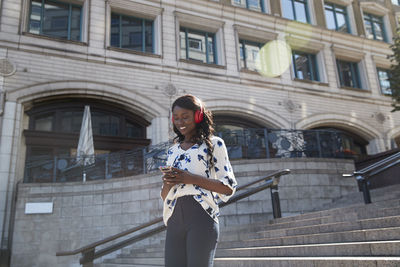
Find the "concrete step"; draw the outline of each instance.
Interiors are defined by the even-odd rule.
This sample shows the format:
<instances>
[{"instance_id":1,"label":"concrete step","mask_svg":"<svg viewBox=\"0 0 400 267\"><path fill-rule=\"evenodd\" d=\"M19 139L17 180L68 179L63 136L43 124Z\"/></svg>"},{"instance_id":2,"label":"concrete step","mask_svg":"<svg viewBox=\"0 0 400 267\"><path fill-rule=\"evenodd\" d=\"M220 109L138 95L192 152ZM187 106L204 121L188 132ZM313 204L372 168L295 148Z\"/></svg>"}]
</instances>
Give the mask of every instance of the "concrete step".
<instances>
[{"instance_id":1,"label":"concrete step","mask_svg":"<svg viewBox=\"0 0 400 267\"><path fill-rule=\"evenodd\" d=\"M400 257L289 257L275 257L271 258L265 257L233 257L231 258L216 258L214 262L214 267L266 267L264 266L273 267L347 267L396 267L400 266Z\"/></svg>"},{"instance_id":2,"label":"concrete step","mask_svg":"<svg viewBox=\"0 0 400 267\"><path fill-rule=\"evenodd\" d=\"M370 241L395 240L400 240L400 227L392 227L390 228L371 229L328 233L290 236L277 238L261 238L244 240L240 241L221 242L217 245L219 249L224 248L242 247L269 246L293 245L326 243L337 243L357 241L357 242Z\"/></svg>"},{"instance_id":3,"label":"concrete step","mask_svg":"<svg viewBox=\"0 0 400 267\"><path fill-rule=\"evenodd\" d=\"M239 240L262 238L268 238L301 235L338 232L372 229L385 228L396 227L400 227L400 216L390 216L388 217L376 218L360 220L356 221L347 221L341 222L307 226L298 227L282 229L277 229L273 230L261 231L254 233L247 233L239 234Z\"/></svg>"},{"instance_id":4,"label":"concrete step","mask_svg":"<svg viewBox=\"0 0 400 267\"><path fill-rule=\"evenodd\" d=\"M162 257L151 257L145 258L127 257L118 257L114 259L108 259L104 260L103 264L130 264L143 265L160 266L164 266L164 258Z\"/></svg>"},{"instance_id":5,"label":"concrete step","mask_svg":"<svg viewBox=\"0 0 400 267\"><path fill-rule=\"evenodd\" d=\"M217 250L216 255L218 257L295 257L303 257L316 256L320 257L349 256L395 256L400 255L400 240L394 240L392 241L381 241L359 242L338 243L322 244L313 244L299 245L281 246L247 247L243 247Z\"/></svg>"}]
</instances>

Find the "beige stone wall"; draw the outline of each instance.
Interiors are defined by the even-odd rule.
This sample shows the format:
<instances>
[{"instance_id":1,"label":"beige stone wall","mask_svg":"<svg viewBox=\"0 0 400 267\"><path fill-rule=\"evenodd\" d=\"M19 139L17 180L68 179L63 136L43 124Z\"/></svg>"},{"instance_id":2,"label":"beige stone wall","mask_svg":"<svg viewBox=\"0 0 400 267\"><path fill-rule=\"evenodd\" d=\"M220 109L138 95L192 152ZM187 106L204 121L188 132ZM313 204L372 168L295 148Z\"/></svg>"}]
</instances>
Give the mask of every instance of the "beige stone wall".
<instances>
[{"instance_id":1,"label":"beige stone wall","mask_svg":"<svg viewBox=\"0 0 400 267\"><path fill-rule=\"evenodd\" d=\"M162 203L159 195L161 183L159 173L140 176L82 183L78 182L51 184L20 184L18 192L12 252L12 267L37 266L45 267L64 266L76 266L79 256L55 257L56 252L73 250L149 221L162 215ZM357 191L355 179L342 178L340 174L351 172L354 168L353 160L301 159L271 159L269 160L248 160L232 161L233 166L239 185L247 183L273 170L284 168L290 168L293 173L282 177L279 186L281 207L283 216L293 215L321 208L333 200L349 193ZM272 218L272 209L269 190L265 190L231 205L221 209L220 225L222 231L232 225L244 224ZM25 214L25 204L33 202L50 202L54 205L52 214ZM164 232L142 242L136 245L156 243L165 238Z\"/></svg>"}]
</instances>

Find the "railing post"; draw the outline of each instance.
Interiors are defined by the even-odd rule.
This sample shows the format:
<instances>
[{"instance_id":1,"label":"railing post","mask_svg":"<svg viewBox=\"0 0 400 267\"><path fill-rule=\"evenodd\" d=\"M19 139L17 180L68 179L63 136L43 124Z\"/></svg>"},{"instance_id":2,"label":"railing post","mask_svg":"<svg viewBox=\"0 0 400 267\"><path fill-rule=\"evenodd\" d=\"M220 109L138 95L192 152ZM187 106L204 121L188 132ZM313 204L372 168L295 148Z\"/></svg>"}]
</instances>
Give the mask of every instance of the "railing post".
<instances>
[{"instance_id":1,"label":"railing post","mask_svg":"<svg viewBox=\"0 0 400 267\"><path fill-rule=\"evenodd\" d=\"M105 179L108 179L108 167L109 163L108 165L109 161L109 154L106 154L105 161Z\"/></svg>"},{"instance_id":2,"label":"railing post","mask_svg":"<svg viewBox=\"0 0 400 267\"><path fill-rule=\"evenodd\" d=\"M53 182L56 182L57 170L57 156L54 156L54 160L53 173Z\"/></svg>"},{"instance_id":3,"label":"railing post","mask_svg":"<svg viewBox=\"0 0 400 267\"><path fill-rule=\"evenodd\" d=\"M143 173L146 174L147 172L146 163L147 159L145 157L146 152L146 148L143 148L142 151L143 169Z\"/></svg>"},{"instance_id":4,"label":"railing post","mask_svg":"<svg viewBox=\"0 0 400 267\"><path fill-rule=\"evenodd\" d=\"M372 203L369 189L368 185L368 181L361 175L357 175L359 176L356 176L356 180L360 183L362 192L363 192L363 196L365 204L369 204Z\"/></svg>"},{"instance_id":5,"label":"railing post","mask_svg":"<svg viewBox=\"0 0 400 267\"><path fill-rule=\"evenodd\" d=\"M264 136L265 140L266 152L266 158L270 158L269 144L268 139L268 133L266 128L264 128Z\"/></svg>"},{"instance_id":6,"label":"railing post","mask_svg":"<svg viewBox=\"0 0 400 267\"><path fill-rule=\"evenodd\" d=\"M279 195L278 185L276 182L276 184L270 187L271 197L273 213L274 219L281 218L281 211ZM279 177L278 177L273 178L278 180L279 183Z\"/></svg>"},{"instance_id":7,"label":"railing post","mask_svg":"<svg viewBox=\"0 0 400 267\"><path fill-rule=\"evenodd\" d=\"M81 263L83 267L93 267L94 265L93 261L94 261L95 248L93 248L87 251L83 252L82 253L82 257L80 259L80 263Z\"/></svg>"},{"instance_id":8,"label":"railing post","mask_svg":"<svg viewBox=\"0 0 400 267\"><path fill-rule=\"evenodd\" d=\"M318 131L316 132L317 142L318 152L319 158L322 158L322 152L320 138L320 132Z\"/></svg>"}]
</instances>

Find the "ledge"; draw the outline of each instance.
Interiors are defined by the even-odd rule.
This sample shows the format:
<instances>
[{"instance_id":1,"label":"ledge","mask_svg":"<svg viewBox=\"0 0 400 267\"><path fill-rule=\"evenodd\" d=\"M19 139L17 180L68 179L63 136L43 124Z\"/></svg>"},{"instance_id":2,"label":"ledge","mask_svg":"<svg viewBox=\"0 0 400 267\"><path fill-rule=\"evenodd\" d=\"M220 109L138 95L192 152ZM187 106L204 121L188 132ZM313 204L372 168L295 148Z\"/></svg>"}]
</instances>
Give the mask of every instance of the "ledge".
<instances>
[{"instance_id":1,"label":"ledge","mask_svg":"<svg viewBox=\"0 0 400 267\"><path fill-rule=\"evenodd\" d=\"M27 32L22 32L22 35L36 38L43 39L47 40L60 42L63 43L74 44L82 46L88 46L88 43L79 41L68 40L61 38L46 36L44 35L34 34Z\"/></svg>"},{"instance_id":2,"label":"ledge","mask_svg":"<svg viewBox=\"0 0 400 267\"><path fill-rule=\"evenodd\" d=\"M293 81L298 82L300 82L305 83L318 85L323 86L329 86L329 84L327 83L322 82L318 81L309 80L294 78Z\"/></svg>"},{"instance_id":3,"label":"ledge","mask_svg":"<svg viewBox=\"0 0 400 267\"><path fill-rule=\"evenodd\" d=\"M212 64L200 62L194 60L180 59L179 62L192 64L197 65L208 67L216 68L221 69L226 69L226 66L219 65L215 64Z\"/></svg>"},{"instance_id":4,"label":"ledge","mask_svg":"<svg viewBox=\"0 0 400 267\"><path fill-rule=\"evenodd\" d=\"M107 50L119 52L133 54L137 55L150 57L157 58L162 58L162 56L160 55L148 52L143 52L135 50L125 48L121 48L108 46L107 49Z\"/></svg>"}]
</instances>

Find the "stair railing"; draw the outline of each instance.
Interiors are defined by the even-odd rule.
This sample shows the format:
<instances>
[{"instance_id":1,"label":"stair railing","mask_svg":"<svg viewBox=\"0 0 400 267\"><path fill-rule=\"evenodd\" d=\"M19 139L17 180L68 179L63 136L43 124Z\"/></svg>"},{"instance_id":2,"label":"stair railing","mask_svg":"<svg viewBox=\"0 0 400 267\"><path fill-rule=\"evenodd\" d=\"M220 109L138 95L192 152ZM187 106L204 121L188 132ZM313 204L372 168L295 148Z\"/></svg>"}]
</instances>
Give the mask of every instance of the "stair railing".
<instances>
[{"instance_id":1,"label":"stair railing","mask_svg":"<svg viewBox=\"0 0 400 267\"><path fill-rule=\"evenodd\" d=\"M343 174L343 177L355 177L360 186L362 191L365 204L369 204L372 203L370 194L369 185L369 181L373 176L382 172L400 163L400 151L384 159L373 164L358 171L355 171L351 174Z\"/></svg>"},{"instance_id":2,"label":"stair railing","mask_svg":"<svg viewBox=\"0 0 400 267\"><path fill-rule=\"evenodd\" d=\"M84 267L94 267L94 260L98 258L111 253L115 251L156 234L165 230L166 226L163 224L152 229L146 231L136 236L126 239L101 250L96 251L96 247L102 245L146 228L157 224L163 221L163 217L159 217L144 224L127 230L115 235L109 237L72 251L57 252L55 256L69 256L81 253L80 263ZM291 173L289 169L284 169L282 170L275 171L263 177L239 187L238 187L236 191L240 191L250 186L263 181L266 182L254 188L250 189L245 192L235 195L226 202L218 204L220 208L236 202L266 189L270 187L273 212L274 218L281 218L281 213L278 188L279 181L281 176Z\"/></svg>"}]
</instances>

